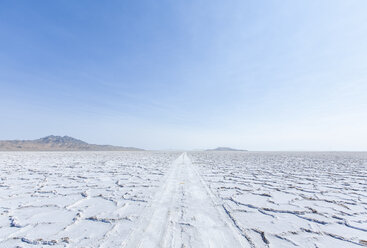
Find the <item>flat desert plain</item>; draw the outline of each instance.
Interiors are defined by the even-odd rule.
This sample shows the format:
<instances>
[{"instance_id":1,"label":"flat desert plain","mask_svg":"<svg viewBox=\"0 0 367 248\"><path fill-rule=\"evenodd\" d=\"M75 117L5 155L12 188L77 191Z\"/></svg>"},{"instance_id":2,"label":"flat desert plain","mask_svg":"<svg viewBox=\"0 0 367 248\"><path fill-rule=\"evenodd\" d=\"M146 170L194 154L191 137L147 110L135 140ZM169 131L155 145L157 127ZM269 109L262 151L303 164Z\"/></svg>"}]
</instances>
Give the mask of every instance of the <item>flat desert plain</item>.
<instances>
[{"instance_id":1,"label":"flat desert plain","mask_svg":"<svg viewBox=\"0 0 367 248\"><path fill-rule=\"evenodd\" d=\"M348 152L143 152L0 152L0 247L213 247L367 247L367 153Z\"/></svg>"}]
</instances>

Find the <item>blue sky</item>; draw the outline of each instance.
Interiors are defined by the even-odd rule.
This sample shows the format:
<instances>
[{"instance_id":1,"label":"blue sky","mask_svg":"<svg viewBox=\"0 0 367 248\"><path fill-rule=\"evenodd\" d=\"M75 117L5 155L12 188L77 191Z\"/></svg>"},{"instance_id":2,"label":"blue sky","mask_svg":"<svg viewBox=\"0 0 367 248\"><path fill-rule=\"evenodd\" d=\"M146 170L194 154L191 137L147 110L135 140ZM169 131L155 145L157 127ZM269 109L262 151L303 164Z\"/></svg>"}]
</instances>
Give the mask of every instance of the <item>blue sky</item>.
<instances>
[{"instance_id":1,"label":"blue sky","mask_svg":"<svg viewBox=\"0 0 367 248\"><path fill-rule=\"evenodd\" d=\"M150 149L196 149L220 146L229 146L253 150L367 150L367 1L342 0L316 1L152 1L9 1L0 1L0 131L0 139L33 139L51 134L72 136L92 143L134 146Z\"/></svg>"}]
</instances>

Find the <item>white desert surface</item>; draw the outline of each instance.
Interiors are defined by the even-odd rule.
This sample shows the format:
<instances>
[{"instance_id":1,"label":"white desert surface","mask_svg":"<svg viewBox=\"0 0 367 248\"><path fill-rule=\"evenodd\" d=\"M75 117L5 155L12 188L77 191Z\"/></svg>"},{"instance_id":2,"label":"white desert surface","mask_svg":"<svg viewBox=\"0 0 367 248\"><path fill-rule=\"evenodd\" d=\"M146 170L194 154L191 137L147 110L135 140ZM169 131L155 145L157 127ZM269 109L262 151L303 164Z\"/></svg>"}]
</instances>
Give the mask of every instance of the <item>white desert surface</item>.
<instances>
[{"instance_id":1,"label":"white desert surface","mask_svg":"<svg viewBox=\"0 0 367 248\"><path fill-rule=\"evenodd\" d=\"M199 247L367 247L367 153L327 152L187 152L133 152L0 152L0 247Z\"/></svg>"}]
</instances>

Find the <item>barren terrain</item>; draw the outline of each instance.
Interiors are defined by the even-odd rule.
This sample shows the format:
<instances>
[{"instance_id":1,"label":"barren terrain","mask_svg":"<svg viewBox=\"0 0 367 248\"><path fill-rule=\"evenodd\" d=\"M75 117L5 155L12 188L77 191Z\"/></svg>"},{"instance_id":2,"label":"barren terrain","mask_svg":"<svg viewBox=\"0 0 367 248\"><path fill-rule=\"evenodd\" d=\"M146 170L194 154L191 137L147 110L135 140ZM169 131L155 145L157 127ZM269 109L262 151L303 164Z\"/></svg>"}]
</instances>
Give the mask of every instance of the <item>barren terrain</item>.
<instances>
[{"instance_id":1,"label":"barren terrain","mask_svg":"<svg viewBox=\"0 0 367 248\"><path fill-rule=\"evenodd\" d=\"M362 247L367 245L367 153L310 153L230 152L192 152L188 153L168 152L0 152L0 247L232 247Z\"/></svg>"}]
</instances>

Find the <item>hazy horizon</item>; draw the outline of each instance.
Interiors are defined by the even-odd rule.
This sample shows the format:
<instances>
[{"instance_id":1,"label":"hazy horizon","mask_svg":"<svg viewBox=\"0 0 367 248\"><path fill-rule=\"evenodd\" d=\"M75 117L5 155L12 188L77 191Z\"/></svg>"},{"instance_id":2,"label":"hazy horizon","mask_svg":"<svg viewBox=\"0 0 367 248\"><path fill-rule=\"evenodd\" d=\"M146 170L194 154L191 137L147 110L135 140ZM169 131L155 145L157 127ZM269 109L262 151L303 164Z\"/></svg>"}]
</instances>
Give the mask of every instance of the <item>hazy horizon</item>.
<instances>
[{"instance_id":1,"label":"hazy horizon","mask_svg":"<svg viewBox=\"0 0 367 248\"><path fill-rule=\"evenodd\" d=\"M80 1L76 2L54 1L1 1L0 6L0 30L2 34L0 60L0 101L1 125L0 140L36 139L49 135L67 135L90 143L137 147L152 150L182 150L205 149L221 146L257 151L367 151L367 28L366 1L339 1L269 1L265 2L251 1L158 1L120 2Z\"/></svg>"},{"instance_id":2,"label":"hazy horizon","mask_svg":"<svg viewBox=\"0 0 367 248\"><path fill-rule=\"evenodd\" d=\"M132 147L135 148L140 148L146 151L182 151L180 152L188 151L192 152L199 151L204 151L206 150L211 151L220 148L227 148L237 150L243 152L312 152L349 152L367 152L366 150L301 150L303 149L297 150L249 150L245 148L241 147L234 147L222 146L218 146L210 147L203 147L181 148L171 148L151 149L147 149L143 147ZM91 143L86 140L81 140L83 141L89 144L96 145L112 145L107 143L99 144L95 144ZM57 136L61 137L65 136L73 138L80 140L76 137L72 137L68 135L48 135L51 136ZM95 150L76 150L74 151L87 152L95 152ZM15 139L13 140L4 140L7 141L24 141L24 139ZM63 150L43 150L50 152L54 151L59 152ZM118 144L113 145L118 146L124 147L124 145ZM120 152L122 151L110 150L110 152ZM25 141L30 141L40 139L38 138L34 139L28 140ZM108 152L108 150L99 150L102 152ZM13 150L5 150L2 152L8 152ZM69 152L73 150L65 150L65 152ZM33 151L31 150L24 150L29 152ZM35 151L44 151L42 150L33 150ZM45 137L39 137L42 138L47 138Z\"/></svg>"}]
</instances>

